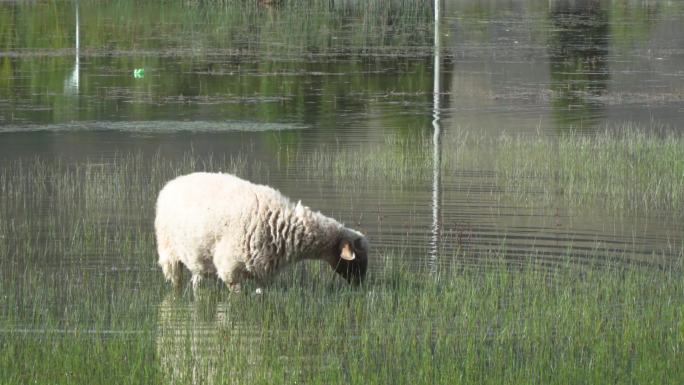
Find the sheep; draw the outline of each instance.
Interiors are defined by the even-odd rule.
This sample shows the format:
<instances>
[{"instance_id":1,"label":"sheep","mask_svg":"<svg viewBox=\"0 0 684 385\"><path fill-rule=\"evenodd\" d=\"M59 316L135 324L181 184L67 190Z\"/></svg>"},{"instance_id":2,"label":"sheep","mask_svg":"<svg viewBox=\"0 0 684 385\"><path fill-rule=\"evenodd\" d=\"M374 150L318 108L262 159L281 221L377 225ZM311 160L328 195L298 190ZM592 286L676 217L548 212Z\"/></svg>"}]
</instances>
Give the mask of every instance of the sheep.
<instances>
[{"instance_id":1,"label":"sheep","mask_svg":"<svg viewBox=\"0 0 684 385\"><path fill-rule=\"evenodd\" d=\"M178 177L167 183L160 191L156 205L155 230L159 262L165 279L180 288L183 264L190 272L194 292L204 277L215 275L227 285L231 292L240 292L241 283L247 278L256 280L258 294L266 282L284 266L306 259L319 259L328 262L333 270L355 287L362 282L366 274L369 245L367 238L360 232L346 227L337 221L298 203L294 204L277 190L264 185L258 185L229 174L199 172Z\"/></svg>"}]
</instances>

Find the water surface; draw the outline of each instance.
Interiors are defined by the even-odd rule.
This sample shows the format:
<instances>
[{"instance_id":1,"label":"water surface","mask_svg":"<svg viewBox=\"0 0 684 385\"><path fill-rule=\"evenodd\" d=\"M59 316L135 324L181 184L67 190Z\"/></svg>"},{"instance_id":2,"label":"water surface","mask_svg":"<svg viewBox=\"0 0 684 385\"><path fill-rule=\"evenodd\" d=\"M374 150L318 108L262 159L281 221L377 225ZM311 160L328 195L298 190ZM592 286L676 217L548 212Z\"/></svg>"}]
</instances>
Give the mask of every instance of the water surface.
<instances>
[{"instance_id":1,"label":"water surface","mask_svg":"<svg viewBox=\"0 0 684 385\"><path fill-rule=\"evenodd\" d=\"M683 241L682 210L615 210L595 205L571 207L559 200L548 204L537 191L508 191L489 162L457 164L460 138L496 138L503 134L552 139L563 134L586 135L630 124L646 131L670 130L680 133L684 106L684 5L678 2L538 1L446 1L436 29L431 6L409 2L321 2L311 6L235 4L217 5L178 1L159 5L126 1L101 4L97 1L0 4L0 159L5 169L38 156L42 161L82 170L85 179L91 170L105 170L123 156L137 156L141 164L155 160L172 164L188 157L241 159L249 178L275 186L285 194L367 233L377 255L418 267L458 263L485 264L480 256L503 250L510 260L535 258L545 267L568 261L633 262L657 265L676 258ZM4 196L1 214L8 265L40 266L47 272L81 265L85 270L137 271L142 291L147 276L158 276L153 247L122 256L116 239L89 255L66 255L56 246L85 228L74 225L85 211L100 210L97 218L82 223L97 235L110 236L133 225L151 246L152 197L140 207L110 206L96 199L130 185L103 178L103 192L83 193L64 208L47 198ZM402 176L345 179L321 173L315 154L338 154L347 151L414 156L416 165ZM16 228L49 233L32 244L43 252L31 254L10 241ZM52 225L71 230L67 235L44 230ZM142 77L133 76L137 68L145 69ZM146 171L133 184L144 184ZM37 175L54 185L55 178ZM152 191L164 181L152 181Z\"/></svg>"}]
</instances>

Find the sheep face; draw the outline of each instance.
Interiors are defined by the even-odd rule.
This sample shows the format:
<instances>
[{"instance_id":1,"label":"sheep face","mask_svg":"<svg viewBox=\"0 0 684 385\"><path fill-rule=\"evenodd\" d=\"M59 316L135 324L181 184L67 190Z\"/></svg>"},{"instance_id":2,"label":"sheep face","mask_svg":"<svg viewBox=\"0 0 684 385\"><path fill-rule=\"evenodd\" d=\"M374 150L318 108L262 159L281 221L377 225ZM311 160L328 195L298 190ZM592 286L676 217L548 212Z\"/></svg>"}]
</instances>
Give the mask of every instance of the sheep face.
<instances>
[{"instance_id":1,"label":"sheep face","mask_svg":"<svg viewBox=\"0 0 684 385\"><path fill-rule=\"evenodd\" d=\"M338 244L336 252L337 258L331 262L333 269L352 285L357 286L364 280L367 268L368 254L368 242L366 238L362 236L354 238L344 238Z\"/></svg>"}]
</instances>

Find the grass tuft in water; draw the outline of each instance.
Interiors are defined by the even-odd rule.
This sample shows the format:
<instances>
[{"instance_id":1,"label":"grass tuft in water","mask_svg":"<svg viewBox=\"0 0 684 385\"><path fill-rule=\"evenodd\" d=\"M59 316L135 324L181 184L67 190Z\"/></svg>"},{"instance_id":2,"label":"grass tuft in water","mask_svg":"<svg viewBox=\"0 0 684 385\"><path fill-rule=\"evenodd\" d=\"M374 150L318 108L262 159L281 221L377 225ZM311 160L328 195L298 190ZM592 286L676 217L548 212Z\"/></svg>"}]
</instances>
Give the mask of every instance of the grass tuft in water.
<instances>
[{"instance_id":1,"label":"grass tuft in water","mask_svg":"<svg viewBox=\"0 0 684 385\"><path fill-rule=\"evenodd\" d=\"M454 383L459 384L562 384L582 382L653 383L680 383L684 378L680 359L684 343L684 299L680 265L665 269L647 269L631 266L559 266L553 269L540 269L532 262L513 267L495 257L487 267L450 266L433 274L390 263L397 259L388 257L382 268L374 270L365 286L355 290L334 279L327 266L310 263L285 271L261 297L248 292L232 296L225 287L209 282L196 294L176 294L153 273L132 291L126 288L135 280L123 274L109 284L105 277L85 277L90 289L85 291L77 279L55 286L50 274L29 271L5 281L3 295L17 297L22 287L32 290L24 305L4 307L0 356L1 383L107 383L236 384L248 382L279 384L301 383L400 384ZM40 318L56 293L71 291L80 293L70 300L69 322L59 327L61 320ZM15 316L35 325L33 331L7 323ZM104 314L111 318L91 325L87 320ZM33 305L33 313L18 315L17 310Z\"/></svg>"},{"instance_id":2,"label":"grass tuft in water","mask_svg":"<svg viewBox=\"0 0 684 385\"><path fill-rule=\"evenodd\" d=\"M133 155L84 163L49 162L40 158L12 161L0 168L0 361L0 383L105 384L189 384L294 383L405 384L452 383L456 384L683 383L684 375L681 359L684 348L684 245L679 244L666 264L640 266L622 261L573 263L569 249L567 262L543 267L532 258L512 264L505 250L482 257L476 265L458 255L438 257L445 262L432 269L402 263L396 255L375 255L368 282L358 290L347 287L324 264L301 264L280 275L262 297L251 294L255 286L248 284L242 295L231 295L223 285L209 281L195 297L188 288L178 295L163 280L156 261L151 221L157 191L167 179L198 169L228 171L247 177L263 175L262 165L249 163L241 156L218 159L190 154L179 161ZM676 168L680 149L666 147L680 138L625 135L621 136L557 139L571 143L570 150L551 152L546 144L526 144L503 138L494 144L511 145L510 151L499 147L496 160L517 154L516 146L529 146L544 156L574 154L586 146L605 151L610 160L631 149L660 176L670 171L657 165L671 158ZM409 152L398 151L371 165L336 167L336 158L319 157L320 163L346 178L398 178L398 183L411 183ZM519 159L540 165L524 170L548 170L530 156ZM668 198L655 194L650 202L668 203ZM590 179L607 175L576 170ZM604 164L591 167L620 170L619 166ZM394 163L397 174L385 173Z\"/></svg>"},{"instance_id":3,"label":"grass tuft in water","mask_svg":"<svg viewBox=\"0 0 684 385\"><path fill-rule=\"evenodd\" d=\"M499 200L511 200L531 206L598 207L617 213L629 213L652 210L682 212L684 200L684 137L676 131L644 127L626 123L620 127L602 130L592 134L570 132L555 136L540 134L502 135L491 137L470 134L469 130L458 128L448 131L444 137L440 157L442 180L458 181L460 188L468 188L463 183L479 183L478 189L486 188ZM417 186L432 186L435 155L432 137L418 135L408 138L393 137L381 145L356 148L321 149L306 153L285 149L280 157L304 165L309 177L343 182L340 186L376 184L410 188Z\"/></svg>"},{"instance_id":4,"label":"grass tuft in water","mask_svg":"<svg viewBox=\"0 0 684 385\"><path fill-rule=\"evenodd\" d=\"M647 130L632 124L626 124L616 129L600 131L592 135L569 133L555 137L535 136L516 136L504 135L480 143L469 150L479 152L474 158L490 164L497 176L497 184L522 200L540 200L546 203L557 202L569 207L594 206L605 207L617 212L630 212L641 210L681 211L684 200L684 136L674 131ZM449 160L453 166L458 166L458 161Z\"/></svg>"}]
</instances>

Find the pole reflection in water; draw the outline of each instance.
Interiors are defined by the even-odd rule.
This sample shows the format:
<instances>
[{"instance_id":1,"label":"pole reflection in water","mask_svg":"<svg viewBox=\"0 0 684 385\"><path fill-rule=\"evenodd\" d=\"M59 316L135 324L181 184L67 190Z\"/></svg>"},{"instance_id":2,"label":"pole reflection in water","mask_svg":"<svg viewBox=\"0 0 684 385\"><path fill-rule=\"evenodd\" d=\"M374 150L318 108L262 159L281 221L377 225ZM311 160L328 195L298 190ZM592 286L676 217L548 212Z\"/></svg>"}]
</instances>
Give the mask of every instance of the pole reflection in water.
<instances>
[{"instance_id":1,"label":"pole reflection in water","mask_svg":"<svg viewBox=\"0 0 684 385\"><path fill-rule=\"evenodd\" d=\"M440 0L435 0L434 5L434 45L433 68L434 77L433 84L433 119L432 123L433 127L433 175L432 198L432 231L429 254L431 271L436 271L437 262L439 249L438 245L441 229L440 221L441 203L441 149L440 104L440 27Z\"/></svg>"},{"instance_id":2,"label":"pole reflection in water","mask_svg":"<svg viewBox=\"0 0 684 385\"><path fill-rule=\"evenodd\" d=\"M77 1L75 4L75 61L73 70L65 82L65 93L69 94L78 93L79 87L80 59L80 38L79 11L79 4Z\"/></svg>"}]
</instances>

